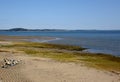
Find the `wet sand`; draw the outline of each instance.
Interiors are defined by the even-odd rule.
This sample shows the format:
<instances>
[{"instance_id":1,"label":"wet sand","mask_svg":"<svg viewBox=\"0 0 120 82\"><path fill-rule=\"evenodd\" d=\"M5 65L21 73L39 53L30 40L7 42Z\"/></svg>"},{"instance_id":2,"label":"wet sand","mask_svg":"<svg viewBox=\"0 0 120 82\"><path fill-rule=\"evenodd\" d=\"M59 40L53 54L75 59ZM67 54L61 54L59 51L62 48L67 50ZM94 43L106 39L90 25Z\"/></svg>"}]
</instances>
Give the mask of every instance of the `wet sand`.
<instances>
[{"instance_id":1,"label":"wet sand","mask_svg":"<svg viewBox=\"0 0 120 82\"><path fill-rule=\"evenodd\" d=\"M0 41L10 41L14 42L15 41L20 41L18 42L22 41L26 41L37 42L45 42L55 40L59 39L55 37L49 37L35 36L10 36L4 35L0 35Z\"/></svg>"}]
</instances>

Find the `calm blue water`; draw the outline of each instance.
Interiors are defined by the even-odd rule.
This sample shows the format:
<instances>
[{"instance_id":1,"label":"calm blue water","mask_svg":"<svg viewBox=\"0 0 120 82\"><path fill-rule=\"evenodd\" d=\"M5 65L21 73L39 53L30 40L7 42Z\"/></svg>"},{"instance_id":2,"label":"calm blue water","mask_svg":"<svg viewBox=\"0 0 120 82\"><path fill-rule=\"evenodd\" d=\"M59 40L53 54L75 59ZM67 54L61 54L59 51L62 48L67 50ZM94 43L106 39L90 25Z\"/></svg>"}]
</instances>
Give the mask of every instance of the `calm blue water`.
<instances>
[{"instance_id":1,"label":"calm blue water","mask_svg":"<svg viewBox=\"0 0 120 82\"><path fill-rule=\"evenodd\" d=\"M117 56L120 56L120 31L72 31L56 32L42 32L44 31L40 32L42 31L38 32L17 32L3 31L1 32L0 30L0 35L12 35L19 36L17 35L22 36L49 36L51 37L62 38L57 40L51 41L48 42L53 43L66 44L73 45L82 46L88 48L89 48L88 51L95 52L105 53L109 53Z\"/></svg>"}]
</instances>

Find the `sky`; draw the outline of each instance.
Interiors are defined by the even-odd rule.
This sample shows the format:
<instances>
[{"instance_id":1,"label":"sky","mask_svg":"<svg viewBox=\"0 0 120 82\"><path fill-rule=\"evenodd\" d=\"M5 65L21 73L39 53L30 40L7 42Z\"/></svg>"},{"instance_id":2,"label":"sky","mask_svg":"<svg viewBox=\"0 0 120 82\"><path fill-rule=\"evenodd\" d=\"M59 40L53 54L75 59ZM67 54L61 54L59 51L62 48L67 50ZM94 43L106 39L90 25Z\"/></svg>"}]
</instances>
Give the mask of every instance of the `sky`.
<instances>
[{"instance_id":1,"label":"sky","mask_svg":"<svg viewBox=\"0 0 120 82\"><path fill-rule=\"evenodd\" d=\"M19 28L39 29L75 29L94 30L120 30L120 0L0 0L0 29Z\"/></svg>"}]
</instances>

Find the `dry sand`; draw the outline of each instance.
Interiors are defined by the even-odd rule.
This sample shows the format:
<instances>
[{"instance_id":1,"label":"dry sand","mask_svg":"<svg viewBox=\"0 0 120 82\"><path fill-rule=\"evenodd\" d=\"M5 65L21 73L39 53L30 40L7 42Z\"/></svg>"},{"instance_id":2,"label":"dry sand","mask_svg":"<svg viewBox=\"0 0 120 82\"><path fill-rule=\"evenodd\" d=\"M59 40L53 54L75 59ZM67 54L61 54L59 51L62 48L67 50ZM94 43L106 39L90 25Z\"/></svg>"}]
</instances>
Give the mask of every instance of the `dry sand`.
<instances>
[{"instance_id":1,"label":"dry sand","mask_svg":"<svg viewBox=\"0 0 120 82\"><path fill-rule=\"evenodd\" d=\"M87 67L81 64L69 63L58 62L50 59L37 57L32 57L25 54L15 53L14 54L10 52L0 52L0 62L2 62L3 58L4 58L8 57L6 58L20 59L23 61L18 64L18 65L6 68L0 68L0 82L120 82L120 76L112 73L110 72L98 70L93 68Z\"/></svg>"}]
</instances>

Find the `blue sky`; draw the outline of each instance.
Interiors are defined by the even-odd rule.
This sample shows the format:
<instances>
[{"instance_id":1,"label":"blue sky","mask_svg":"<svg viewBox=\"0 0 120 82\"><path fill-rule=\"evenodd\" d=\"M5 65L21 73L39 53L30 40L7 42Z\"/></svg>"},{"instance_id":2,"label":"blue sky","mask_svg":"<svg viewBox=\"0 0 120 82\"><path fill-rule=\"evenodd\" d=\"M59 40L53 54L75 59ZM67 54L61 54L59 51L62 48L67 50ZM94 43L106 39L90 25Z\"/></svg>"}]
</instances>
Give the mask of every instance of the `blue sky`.
<instances>
[{"instance_id":1,"label":"blue sky","mask_svg":"<svg viewBox=\"0 0 120 82\"><path fill-rule=\"evenodd\" d=\"M120 31L120 0L0 0L0 29L15 28L22 28L47 29L94 29L111 30L115 29L115 30L119 29Z\"/></svg>"}]
</instances>

